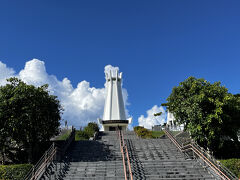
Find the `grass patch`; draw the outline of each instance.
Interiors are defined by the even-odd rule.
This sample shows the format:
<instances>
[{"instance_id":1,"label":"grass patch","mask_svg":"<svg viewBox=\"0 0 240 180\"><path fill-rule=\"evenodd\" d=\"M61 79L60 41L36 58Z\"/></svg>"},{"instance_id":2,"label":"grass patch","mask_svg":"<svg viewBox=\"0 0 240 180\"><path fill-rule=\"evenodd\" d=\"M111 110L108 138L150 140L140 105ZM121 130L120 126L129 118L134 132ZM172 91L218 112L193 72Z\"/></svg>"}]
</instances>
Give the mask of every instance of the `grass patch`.
<instances>
[{"instance_id":1,"label":"grass patch","mask_svg":"<svg viewBox=\"0 0 240 180\"><path fill-rule=\"evenodd\" d=\"M71 130L68 130L66 131L58 137L57 136L56 140L65 140L70 136L71 132Z\"/></svg>"},{"instance_id":2,"label":"grass patch","mask_svg":"<svg viewBox=\"0 0 240 180\"><path fill-rule=\"evenodd\" d=\"M179 133L183 131L170 131L173 136L177 135Z\"/></svg>"},{"instance_id":3,"label":"grass patch","mask_svg":"<svg viewBox=\"0 0 240 180\"><path fill-rule=\"evenodd\" d=\"M32 166L31 164L18 164L16 165L0 165L0 179L5 180L22 180L24 177L28 172Z\"/></svg>"},{"instance_id":4,"label":"grass patch","mask_svg":"<svg viewBox=\"0 0 240 180\"><path fill-rule=\"evenodd\" d=\"M162 131L152 131L152 137L154 138L158 138L164 135L165 133Z\"/></svg>"},{"instance_id":5,"label":"grass patch","mask_svg":"<svg viewBox=\"0 0 240 180\"><path fill-rule=\"evenodd\" d=\"M234 158L233 159L229 159L221 160L219 161L226 167L239 178L240 178L240 159Z\"/></svg>"}]
</instances>

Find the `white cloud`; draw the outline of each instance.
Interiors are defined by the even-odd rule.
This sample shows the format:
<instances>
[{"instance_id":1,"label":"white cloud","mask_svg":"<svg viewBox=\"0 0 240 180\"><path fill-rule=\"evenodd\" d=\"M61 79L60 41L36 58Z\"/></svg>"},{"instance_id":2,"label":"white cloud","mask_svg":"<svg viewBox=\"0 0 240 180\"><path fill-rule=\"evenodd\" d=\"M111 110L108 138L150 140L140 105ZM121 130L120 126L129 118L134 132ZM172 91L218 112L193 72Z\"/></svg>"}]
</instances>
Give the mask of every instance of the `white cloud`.
<instances>
[{"instance_id":1,"label":"white cloud","mask_svg":"<svg viewBox=\"0 0 240 180\"><path fill-rule=\"evenodd\" d=\"M9 78L14 75L15 72L14 71L12 68L9 68L5 65L7 64L5 64L0 61L0 85L2 85L6 84L6 79Z\"/></svg>"},{"instance_id":2,"label":"white cloud","mask_svg":"<svg viewBox=\"0 0 240 180\"><path fill-rule=\"evenodd\" d=\"M6 83L5 79L11 76L15 76L21 79L28 84L31 84L36 86L40 86L44 84L49 84L49 91L58 97L64 109L62 117L65 120L67 120L69 125L73 125L78 128L80 126L84 126L89 122L97 122L97 118L102 117L104 107L105 97L105 87L99 88L91 87L89 82L84 80L78 83L77 87L73 89L71 82L68 78L64 78L62 81L58 80L56 76L48 74L45 67L45 63L37 59L34 59L27 62L26 63L24 68L18 74L14 74L13 69L9 68L4 64L0 62L0 85ZM128 104L127 101L128 94L126 89L123 89L123 96L125 104ZM119 69L118 67L114 67L110 65L107 65L104 71L106 72L112 69Z\"/></svg>"},{"instance_id":3,"label":"white cloud","mask_svg":"<svg viewBox=\"0 0 240 180\"><path fill-rule=\"evenodd\" d=\"M157 105L154 105L151 109L147 110L147 117L144 117L144 115L142 115L138 118L139 126L143 126L148 129L152 129L152 126L161 124L165 123L166 115L166 113L163 107L162 106L158 107ZM163 113L159 116L154 116L155 113L158 113L161 112Z\"/></svg>"},{"instance_id":4,"label":"white cloud","mask_svg":"<svg viewBox=\"0 0 240 180\"><path fill-rule=\"evenodd\" d=\"M49 80L49 78L45 68L45 63L42 61L36 60L38 59L33 59L33 60L26 62L25 67L24 69L20 71L19 75L21 79L28 83L28 84L41 85L45 83Z\"/></svg>"}]
</instances>

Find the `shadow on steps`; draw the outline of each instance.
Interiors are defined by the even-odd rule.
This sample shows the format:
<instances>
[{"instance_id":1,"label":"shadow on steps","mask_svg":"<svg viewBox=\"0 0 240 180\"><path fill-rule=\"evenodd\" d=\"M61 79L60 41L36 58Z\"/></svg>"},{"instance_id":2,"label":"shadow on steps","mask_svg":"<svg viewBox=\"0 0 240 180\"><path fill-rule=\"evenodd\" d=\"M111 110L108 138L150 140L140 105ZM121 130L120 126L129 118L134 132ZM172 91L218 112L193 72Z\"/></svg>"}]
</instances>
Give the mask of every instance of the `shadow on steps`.
<instances>
[{"instance_id":1,"label":"shadow on steps","mask_svg":"<svg viewBox=\"0 0 240 180\"><path fill-rule=\"evenodd\" d=\"M112 145L107 145L101 142L97 141L77 141L73 143L72 149L69 153L69 161L74 162L80 162L84 161L89 162L104 161L115 160L115 152L110 150Z\"/></svg>"}]
</instances>

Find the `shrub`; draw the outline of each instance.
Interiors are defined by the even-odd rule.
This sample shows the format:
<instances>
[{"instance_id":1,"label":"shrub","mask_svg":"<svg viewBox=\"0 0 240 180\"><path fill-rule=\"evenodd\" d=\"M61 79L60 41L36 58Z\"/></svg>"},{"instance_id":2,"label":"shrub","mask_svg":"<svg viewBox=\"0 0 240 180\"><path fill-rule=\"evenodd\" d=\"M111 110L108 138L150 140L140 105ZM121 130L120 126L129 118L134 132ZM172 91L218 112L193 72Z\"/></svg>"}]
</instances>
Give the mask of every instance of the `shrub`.
<instances>
[{"instance_id":1,"label":"shrub","mask_svg":"<svg viewBox=\"0 0 240 180\"><path fill-rule=\"evenodd\" d=\"M97 124L98 123L90 122L82 131L81 129L78 131L76 131L75 140L87 140L91 137L93 137L95 132L99 132L99 128Z\"/></svg>"},{"instance_id":2,"label":"shrub","mask_svg":"<svg viewBox=\"0 0 240 180\"><path fill-rule=\"evenodd\" d=\"M84 128L84 132L89 136L89 138L94 136L94 133L99 131L99 128L97 124L92 122L88 123L88 125Z\"/></svg>"},{"instance_id":3,"label":"shrub","mask_svg":"<svg viewBox=\"0 0 240 180\"><path fill-rule=\"evenodd\" d=\"M235 159L230 159L220 160L221 163L225 166L239 178L240 178L240 159L233 158Z\"/></svg>"},{"instance_id":4,"label":"shrub","mask_svg":"<svg viewBox=\"0 0 240 180\"><path fill-rule=\"evenodd\" d=\"M93 130L95 131L93 132L99 132L99 128L97 123L92 122L88 123L88 126L86 126Z\"/></svg>"},{"instance_id":5,"label":"shrub","mask_svg":"<svg viewBox=\"0 0 240 180\"><path fill-rule=\"evenodd\" d=\"M88 140L89 138L88 134L84 131L83 130L79 130L77 131L76 131L75 135L75 139L76 141L81 140Z\"/></svg>"},{"instance_id":6,"label":"shrub","mask_svg":"<svg viewBox=\"0 0 240 180\"><path fill-rule=\"evenodd\" d=\"M135 126L134 128L134 132L136 132L140 129L141 129L145 128L141 126Z\"/></svg>"},{"instance_id":7,"label":"shrub","mask_svg":"<svg viewBox=\"0 0 240 180\"><path fill-rule=\"evenodd\" d=\"M137 132L138 135L143 138L152 138L152 134L151 131L148 130L144 128L143 129L139 129Z\"/></svg>"},{"instance_id":8,"label":"shrub","mask_svg":"<svg viewBox=\"0 0 240 180\"><path fill-rule=\"evenodd\" d=\"M145 128L140 126L136 126L135 128L134 126L134 130L139 137L144 138L153 138L151 131L150 131Z\"/></svg>"},{"instance_id":9,"label":"shrub","mask_svg":"<svg viewBox=\"0 0 240 180\"><path fill-rule=\"evenodd\" d=\"M0 179L9 180L22 180L24 177L28 172L32 166L31 164L19 164L17 165L0 165Z\"/></svg>"},{"instance_id":10,"label":"shrub","mask_svg":"<svg viewBox=\"0 0 240 180\"><path fill-rule=\"evenodd\" d=\"M156 138L160 137L164 135L164 132L162 131L151 131L141 126L135 126L134 129L134 131L139 137L144 138Z\"/></svg>"}]
</instances>

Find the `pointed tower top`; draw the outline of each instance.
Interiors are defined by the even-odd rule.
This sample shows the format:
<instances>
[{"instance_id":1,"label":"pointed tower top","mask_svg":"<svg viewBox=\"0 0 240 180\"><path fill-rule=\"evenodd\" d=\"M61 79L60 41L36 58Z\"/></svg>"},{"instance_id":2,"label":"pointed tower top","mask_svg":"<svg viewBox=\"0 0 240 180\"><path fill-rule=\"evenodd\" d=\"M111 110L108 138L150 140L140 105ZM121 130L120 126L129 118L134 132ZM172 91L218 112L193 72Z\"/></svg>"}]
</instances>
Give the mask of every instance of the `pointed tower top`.
<instances>
[{"instance_id":1,"label":"pointed tower top","mask_svg":"<svg viewBox=\"0 0 240 180\"><path fill-rule=\"evenodd\" d=\"M120 72L120 74L118 69L113 69L115 70L110 70L107 72L105 72L105 77L107 81L110 81L112 79L113 80L117 80L115 79L120 80L122 79L122 72Z\"/></svg>"}]
</instances>

